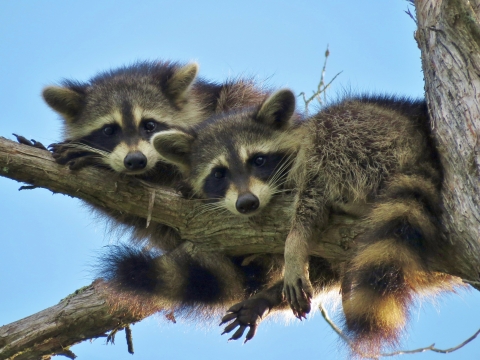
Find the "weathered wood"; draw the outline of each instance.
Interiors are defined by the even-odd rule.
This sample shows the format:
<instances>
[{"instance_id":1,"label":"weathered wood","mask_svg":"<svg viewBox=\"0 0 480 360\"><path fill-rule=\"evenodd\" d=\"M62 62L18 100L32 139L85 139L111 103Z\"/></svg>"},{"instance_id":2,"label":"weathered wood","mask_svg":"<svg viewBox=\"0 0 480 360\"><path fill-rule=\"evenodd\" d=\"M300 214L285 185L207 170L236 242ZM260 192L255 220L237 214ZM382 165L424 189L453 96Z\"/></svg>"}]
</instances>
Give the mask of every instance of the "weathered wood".
<instances>
[{"instance_id":1,"label":"weathered wood","mask_svg":"<svg viewBox=\"0 0 480 360\"><path fill-rule=\"evenodd\" d=\"M28 360L49 359L51 355L61 354L71 358L75 356L68 348L84 340L107 336L106 332L115 329L119 329L131 323L138 321L160 310L152 304L145 303L141 304L137 303L134 309L117 297L114 302L109 300L109 293L103 283L98 281L78 291L62 300L56 305L30 316L5 326L0 327L0 359Z\"/></svg>"},{"instance_id":2,"label":"weathered wood","mask_svg":"<svg viewBox=\"0 0 480 360\"><path fill-rule=\"evenodd\" d=\"M0 138L0 175L19 181L82 199L89 203L145 218L149 217L149 200L153 194L155 198L151 214L152 221L162 223L177 229L183 239L191 241L201 251L221 251L231 255L259 253L282 253L289 225L289 205L292 197L286 195L275 199L270 207L263 212L261 219L236 217L223 211L220 222L214 212L206 211L202 201L184 199L177 193L167 188L155 187L132 177L120 176L106 170L92 167L83 168L77 171L71 171L67 167L56 164L49 152ZM345 259L351 225L355 224L355 220L345 217L335 218L333 229L328 230L328 235L312 247L311 254L331 259L334 263ZM345 226L340 233L336 224Z\"/></svg>"},{"instance_id":3,"label":"weathered wood","mask_svg":"<svg viewBox=\"0 0 480 360\"><path fill-rule=\"evenodd\" d=\"M473 281L479 281L480 273L480 80L480 26L479 22L480 10L477 2L462 0L417 0L416 5L418 29L416 33L416 38L422 54L422 63L425 79L426 94L433 123L434 134L437 140L445 173L443 196L445 211L442 221L448 231L452 245L452 251L449 255L445 271Z\"/></svg>"}]
</instances>

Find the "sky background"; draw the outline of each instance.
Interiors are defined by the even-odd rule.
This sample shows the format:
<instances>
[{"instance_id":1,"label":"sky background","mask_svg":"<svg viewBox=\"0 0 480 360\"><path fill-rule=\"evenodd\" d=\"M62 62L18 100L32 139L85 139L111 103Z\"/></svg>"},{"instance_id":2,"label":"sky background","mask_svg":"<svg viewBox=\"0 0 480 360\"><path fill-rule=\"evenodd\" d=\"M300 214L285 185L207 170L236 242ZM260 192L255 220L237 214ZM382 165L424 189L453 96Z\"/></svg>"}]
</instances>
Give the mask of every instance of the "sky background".
<instances>
[{"instance_id":1,"label":"sky background","mask_svg":"<svg viewBox=\"0 0 480 360\"><path fill-rule=\"evenodd\" d=\"M406 0L281 1L277 0L255 1L129 1L125 0L81 1L49 0L42 1L0 0L0 135L11 139L14 132L47 144L60 140L60 120L41 100L41 89L64 78L86 80L100 71L141 60L168 59L183 61L195 60L199 63L201 77L221 82L229 76L252 75L274 87L288 87L299 93L304 90L308 94L317 87L327 43L331 52L326 75L327 81L342 70L328 93L333 97L345 88L357 92L390 93L419 97L423 96L423 81L419 51L413 37L415 23L404 11L409 8ZM21 184L0 177L0 223L1 229L0 272L0 326L15 321L51 306L80 287L90 284L93 279L89 269L96 255L103 246L116 241L78 200L39 189L18 192ZM286 359L290 357L327 360L345 358L340 340L317 313L306 322L292 321L287 327L282 321L262 323L255 338L245 346L240 342L227 342L219 327L188 323L168 324L159 317L152 317L132 327L135 356L128 354L123 334L117 335L116 345L106 345L104 338L71 347L79 360L114 359ZM434 305L425 303L413 312L410 328L401 348L409 349L427 346L434 343L441 348L449 348L465 340L480 327L480 294L472 291L440 298ZM407 359L480 359L480 338L459 351L448 355L431 353L403 356Z\"/></svg>"}]
</instances>

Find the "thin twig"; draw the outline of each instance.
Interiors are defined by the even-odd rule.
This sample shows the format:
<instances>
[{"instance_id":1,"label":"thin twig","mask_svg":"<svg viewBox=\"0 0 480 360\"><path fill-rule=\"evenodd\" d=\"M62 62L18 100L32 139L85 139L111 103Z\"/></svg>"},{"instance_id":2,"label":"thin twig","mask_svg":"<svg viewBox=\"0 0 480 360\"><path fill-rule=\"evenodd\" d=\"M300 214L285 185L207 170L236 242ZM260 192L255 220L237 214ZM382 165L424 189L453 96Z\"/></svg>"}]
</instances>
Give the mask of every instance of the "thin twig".
<instances>
[{"instance_id":1,"label":"thin twig","mask_svg":"<svg viewBox=\"0 0 480 360\"><path fill-rule=\"evenodd\" d=\"M307 99L304 92L300 92L299 96L302 96L305 106L305 114L308 115L308 109L311 102L316 98L320 105L322 105L326 102L326 91L330 86L335 79L342 73L342 71L336 74L331 81L325 84L325 77L327 61L330 54L327 44L327 48L325 52L325 58L322 70L321 75L320 81L317 87L317 90L313 92L312 96ZM324 99L322 100L321 96L323 93Z\"/></svg>"},{"instance_id":2,"label":"thin twig","mask_svg":"<svg viewBox=\"0 0 480 360\"><path fill-rule=\"evenodd\" d=\"M386 354L382 354L383 357L401 355L406 354L421 353L419 352L431 351L439 353L447 354L455 351L461 348L476 338L480 333L480 328L476 333L466 340L460 344L454 347L447 349L444 350L435 348L433 344L427 347L413 350L400 351Z\"/></svg>"},{"instance_id":3,"label":"thin twig","mask_svg":"<svg viewBox=\"0 0 480 360\"><path fill-rule=\"evenodd\" d=\"M382 353L376 356L365 354L358 350L354 344L342 331L329 317L327 312L324 307L320 303L319 308L322 315L325 320L330 326L347 344L351 349L359 355L365 358L377 359L381 357L388 357L407 354L411 354L420 353L424 352L429 351L446 354L453 352L463 347L476 338L480 333L480 328L476 333L466 340L460 344L454 347L446 349L445 350L441 349L435 348L435 344L422 348L411 350L402 350L390 353Z\"/></svg>"}]
</instances>

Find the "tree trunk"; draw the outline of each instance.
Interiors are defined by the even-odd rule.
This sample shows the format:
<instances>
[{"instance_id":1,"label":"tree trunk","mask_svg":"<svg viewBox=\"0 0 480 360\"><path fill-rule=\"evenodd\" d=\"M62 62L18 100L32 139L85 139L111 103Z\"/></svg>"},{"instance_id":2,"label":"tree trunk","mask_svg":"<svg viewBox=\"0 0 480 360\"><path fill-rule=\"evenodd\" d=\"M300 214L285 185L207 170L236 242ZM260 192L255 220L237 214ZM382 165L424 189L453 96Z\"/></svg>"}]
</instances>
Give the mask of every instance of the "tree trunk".
<instances>
[{"instance_id":1,"label":"tree trunk","mask_svg":"<svg viewBox=\"0 0 480 360\"><path fill-rule=\"evenodd\" d=\"M417 26L416 39L421 50L426 93L434 133L438 144L445 175L443 191L443 200L445 211L442 221L448 232L452 247L444 271L478 283L480 274L480 112L479 98L480 94L480 26L479 22L480 8L477 1L459 0L416 0Z\"/></svg>"}]
</instances>

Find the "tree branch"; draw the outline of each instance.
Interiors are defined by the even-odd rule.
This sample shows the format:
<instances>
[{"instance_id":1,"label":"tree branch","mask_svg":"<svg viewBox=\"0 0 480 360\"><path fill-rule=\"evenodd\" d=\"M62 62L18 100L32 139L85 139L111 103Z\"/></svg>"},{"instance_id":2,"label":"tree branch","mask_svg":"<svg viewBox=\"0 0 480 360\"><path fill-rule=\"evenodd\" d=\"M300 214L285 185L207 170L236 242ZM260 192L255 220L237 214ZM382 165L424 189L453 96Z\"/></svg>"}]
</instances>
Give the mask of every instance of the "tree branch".
<instances>
[{"instance_id":1,"label":"tree branch","mask_svg":"<svg viewBox=\"0 0 480 360\"><path fill-rule=\"evenodd\" d=\"M221 251L229 255L237 255L259 253L283 253L284 242L289 229L289 218L288 209L292 199L288 195L274 199L271 207L262 212L262 219L242 218L227 214L222 214L222 221L218 221L211 213L205 211L201 201L184 199L177 193L165 187L157 187L132 177L120 176L103 169L89 167L74 171L56 163L49 152L0 138L0 175L19 181L85 200L94 205L116 210L170 226L178 230L182 239L191 241L199 251ZM350 242L358 231L354 226L359 224L359 220L340 216L335 218L323 239L312 247L310 254L325 257L335 263L342 262L346 258Z\"/></svg>"},{"instance_id":2,"label":"tree branch","mask_svg":"<svg viewBox=\"0 0 480 360\"><path fill-rule=\"evenodd\" d=\"M92 284L75 292L53 306L38 313L5 326L0 327L0 359L30 360L49 359L51 355L60 354L73 359L75 356L68 348L87 339L93 339L101 337L107 337L107 332L113 329L119 329L138 321L160 310L154 304L143 301L135 303L135 307L131 306L134 303L118 294L114 297L103 282L97 281Z\"/></svg>"}]
</instances>

